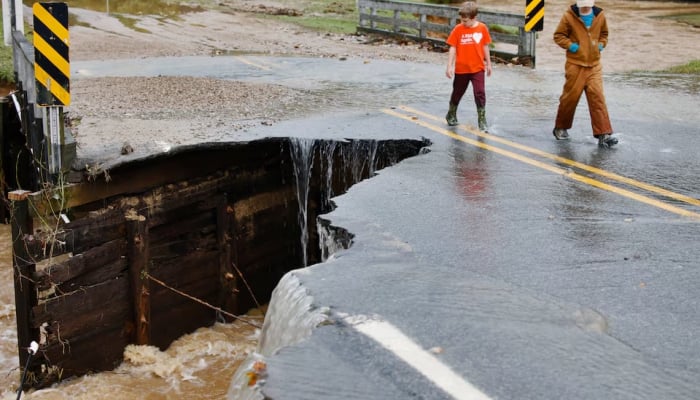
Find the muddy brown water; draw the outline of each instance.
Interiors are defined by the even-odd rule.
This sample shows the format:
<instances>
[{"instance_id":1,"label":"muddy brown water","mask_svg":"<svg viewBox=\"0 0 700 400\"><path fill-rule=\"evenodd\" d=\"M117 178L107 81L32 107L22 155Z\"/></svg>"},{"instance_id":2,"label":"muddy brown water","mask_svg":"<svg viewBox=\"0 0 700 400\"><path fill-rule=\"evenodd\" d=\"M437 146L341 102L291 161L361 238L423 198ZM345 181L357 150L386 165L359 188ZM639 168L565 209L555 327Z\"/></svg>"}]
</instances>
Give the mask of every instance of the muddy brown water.
<instances>
[{"instance_id":1,"label":"muddy brown water","mask_svg":"<svg viewBox=\"0 0 700 400\"><path fill-rule=\"evenodd\" d=\"M169 399L208 399L225 397L231 379L238 366L257 345L259 331L250 325L237 322L230 324L217 324L211 327L200 329L175 341L168 349L162 351L152 346L132 346L125 350L125 361L115 370L68 380L48 388L23 394L21 399L43 399L52 400L75 399L144 399L148 400ZM18 361L12 269L12 248L9 225L0 225L0 338L0 400L16 399L20 376ZM262 326L262 316L254 309L248 314Z\"/></svg>"}]
</instances>

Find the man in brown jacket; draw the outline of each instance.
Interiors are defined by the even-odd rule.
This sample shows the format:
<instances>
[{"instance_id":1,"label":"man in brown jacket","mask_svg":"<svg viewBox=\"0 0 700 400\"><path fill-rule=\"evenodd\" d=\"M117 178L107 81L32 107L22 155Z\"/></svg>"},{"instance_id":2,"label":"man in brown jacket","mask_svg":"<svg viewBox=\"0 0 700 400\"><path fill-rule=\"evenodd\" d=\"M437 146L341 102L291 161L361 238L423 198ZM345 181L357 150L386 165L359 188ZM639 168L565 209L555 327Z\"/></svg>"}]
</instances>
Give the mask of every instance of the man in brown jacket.
<instances>
[{"instance_id":1,"label":"man in brown jacket","mask_svg":"<svg viewBox=\"0 0 700 400\"><path fill-rule=\"evenodd\" d=\"M565 140L569 138L567 130L571 128L574 116L581 94L585 91L592 124L593 136L598 139L598 144L603 147L609 147L617 143L617 139L611 136L613 132L610 121L603 91L602 66L600 62L601 53L607 45L608 39L608 29L605 15L602 9L594 5L594 0L577 0L575 4L571 5L563 15L553 35L555 43L566 50L565 77L565 82L559 103L553 134L557 140Z\"/></svg>"}]
</instances>

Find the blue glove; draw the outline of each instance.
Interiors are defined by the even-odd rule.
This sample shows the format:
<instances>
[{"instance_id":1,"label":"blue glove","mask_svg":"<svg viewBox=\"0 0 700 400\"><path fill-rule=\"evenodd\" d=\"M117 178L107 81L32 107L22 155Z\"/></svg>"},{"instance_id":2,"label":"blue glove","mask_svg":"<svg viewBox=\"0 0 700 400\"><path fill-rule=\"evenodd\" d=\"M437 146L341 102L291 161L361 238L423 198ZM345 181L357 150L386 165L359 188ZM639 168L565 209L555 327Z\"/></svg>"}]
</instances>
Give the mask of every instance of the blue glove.
<instances>
[{"instance_id":1,"label":"blue glove","mask_svg":"<svg viewBox=\"0 0 700 400\"><path fill-rule=\"evenodd\" d=\"M579 44L574 42L570 45L568 50L572 53L576 53L577 52L579 48Z\"/></svg>"},{"instance_id":2,"label":"blue glove","mask_svg":"<svg viewBox=\"0 0 700 400\"><path fill-rule=\"evenodd\" d=\"M599 52L602 52L604 48L603 44L601 43L598 44Z\"/></svg>"}]
</instances>

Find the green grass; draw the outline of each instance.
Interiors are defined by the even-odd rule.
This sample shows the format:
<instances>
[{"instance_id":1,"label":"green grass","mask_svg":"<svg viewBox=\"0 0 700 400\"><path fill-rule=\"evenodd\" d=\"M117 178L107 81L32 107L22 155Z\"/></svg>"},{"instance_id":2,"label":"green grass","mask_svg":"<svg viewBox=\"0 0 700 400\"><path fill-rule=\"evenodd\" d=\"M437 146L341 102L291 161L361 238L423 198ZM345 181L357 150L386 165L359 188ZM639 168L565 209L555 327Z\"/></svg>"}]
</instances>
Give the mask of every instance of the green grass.
<instances>
[{"instance_id":1,"label":"green grass","mask_svg":"<svg viewBox=\"0 0 700 400\"><path fill-rule=\"evenodd\" d=\"M11 84L15 82L14 72L13 55L13 51L11 46L5 46L4 43L0 47L0 85ZM30 38L31 36L30 29L25 25L25 31ZM1 17L0 20L0 29L4 29L4 25Z\"/></svg>"},{"instance_id":2,"label":"green grass","mask_svg":"<svg viewBox=\"0 0 700 400\"><path fill-rule=\"evenodd\" d=\"M495 24L489 26L489 30L492 32L495 32L507 34L511 34L515 35L519 34L519 28L514 26L507 26Z\"/></svg>"},{"instance_id":3,"label":"green grass","mask_svg":"<svg viewBox=\"0 0 700 400\"><path fill-rule=\"evenodd\" d=\"M700 75L700 60L693 60L687 64L673 67L661 72L685 74Z\"/></svg>"},{"instance_id":4,"label":"green grass","mask_svg":"<svg viewBox=\"0 0 700 400\"><path fill-rule=\"evenodd\" d=\"M305 16L294 17L292 16L274 16L275 19L301 26L305 28L321 32L344 34L353 34L356 30L356 19L349 20L335 17Z\"/></svg>"},{"instance_id":5,"label":"green grass","mask_svg":"<svg viewBox=\"0 0 700 400\"><path fill-rule=\"evenodd\" d=\"M70 14L70 8L79 8L102 12L106 12L108 6L110 14L154 15L174 17L186 12L201 11L205 9L199 5L187 5L172 1L158 0L150 0L146 1L142 0L72 0L67 2ZM31 7L36 1L31 0L23 0L24 4Z\"/></svg>"},{"instance_id":6,"label":"green grass","mask_svg":"<svg viewBox=\"0 0 700 400\"><path fill-rule=\"evenodd\" d=\"M673 19L680 22L693 26L697 28L700 27L700 14L676 14L678 15L673 15L662 17L664 18Z\"/></svg>"},{"instance_id":7,"label":"green grass","mask_svg":"<svg viewBox=\"0 0 700 400\"><path fill-rule=\"evenodd\" d=\"M348 34L355 33L358 17L358 13L355 7L355 0L311 0L302 2L295 2L300 8L301 16L278 15L269 17L279 20L301 26L305 28L321 32Z\"/></svg>"},{"instance_id":8,"label":"green grass","mask_svg":"<svg viewBox=\"0 0 700 400\"><path fill-rule=\"evenodd\" d=\"M13 58L12 47L3 45L0 48L0 82L14 83L14 73ZM0 27L3 25L0 21Z\"/></svg>"}]
</instances>

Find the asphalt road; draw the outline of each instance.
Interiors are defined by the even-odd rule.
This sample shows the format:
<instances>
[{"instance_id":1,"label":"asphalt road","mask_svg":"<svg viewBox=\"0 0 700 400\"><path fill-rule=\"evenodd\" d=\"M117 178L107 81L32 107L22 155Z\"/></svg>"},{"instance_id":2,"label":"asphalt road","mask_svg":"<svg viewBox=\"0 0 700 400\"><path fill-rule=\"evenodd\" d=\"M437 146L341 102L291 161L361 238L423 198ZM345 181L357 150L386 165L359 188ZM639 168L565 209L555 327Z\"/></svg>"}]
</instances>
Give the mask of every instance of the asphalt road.
<instances>
[{"instance_id":1,"label":"asphalt road","mask_svg":"<svg viewBox=\"0 0 700 400\"><path fill-rule=\"evenodd\" d=\"M606 76L606 90L613 126L621 143L611 149L599 148L590 134L590 119L582 99L570 141L556 142L551 134L563 74L498 66L487 82L490 134L475 131L476 115L469 91L459 109L460 127L448 128L444 121L450 85L440 66L384 62L226 57L227 68L217 68L209 58L207 74L218 72L234 79L253 79L348 94L344 110L250 131L250 138L273 135L348 138L429 138L430 152L406 160L351 188L347 194L334 198L338 209L322 217L355 234L351 249L338 251L327 262L289 273L280 284L271 303L258 357L268 365L261 392L237 391L240 382L234 380L229 398L317 399L700 399L700 318L697 289L700 279L700 157L699 79L636 74ZM193 71L179 69L177 73L188 74L201 69L196 59L188 59ZM106 66L84 65L84 71L97 71ZM146 64L140 61L139 73L152 73Z\"/></svg>"}]
</instances>

